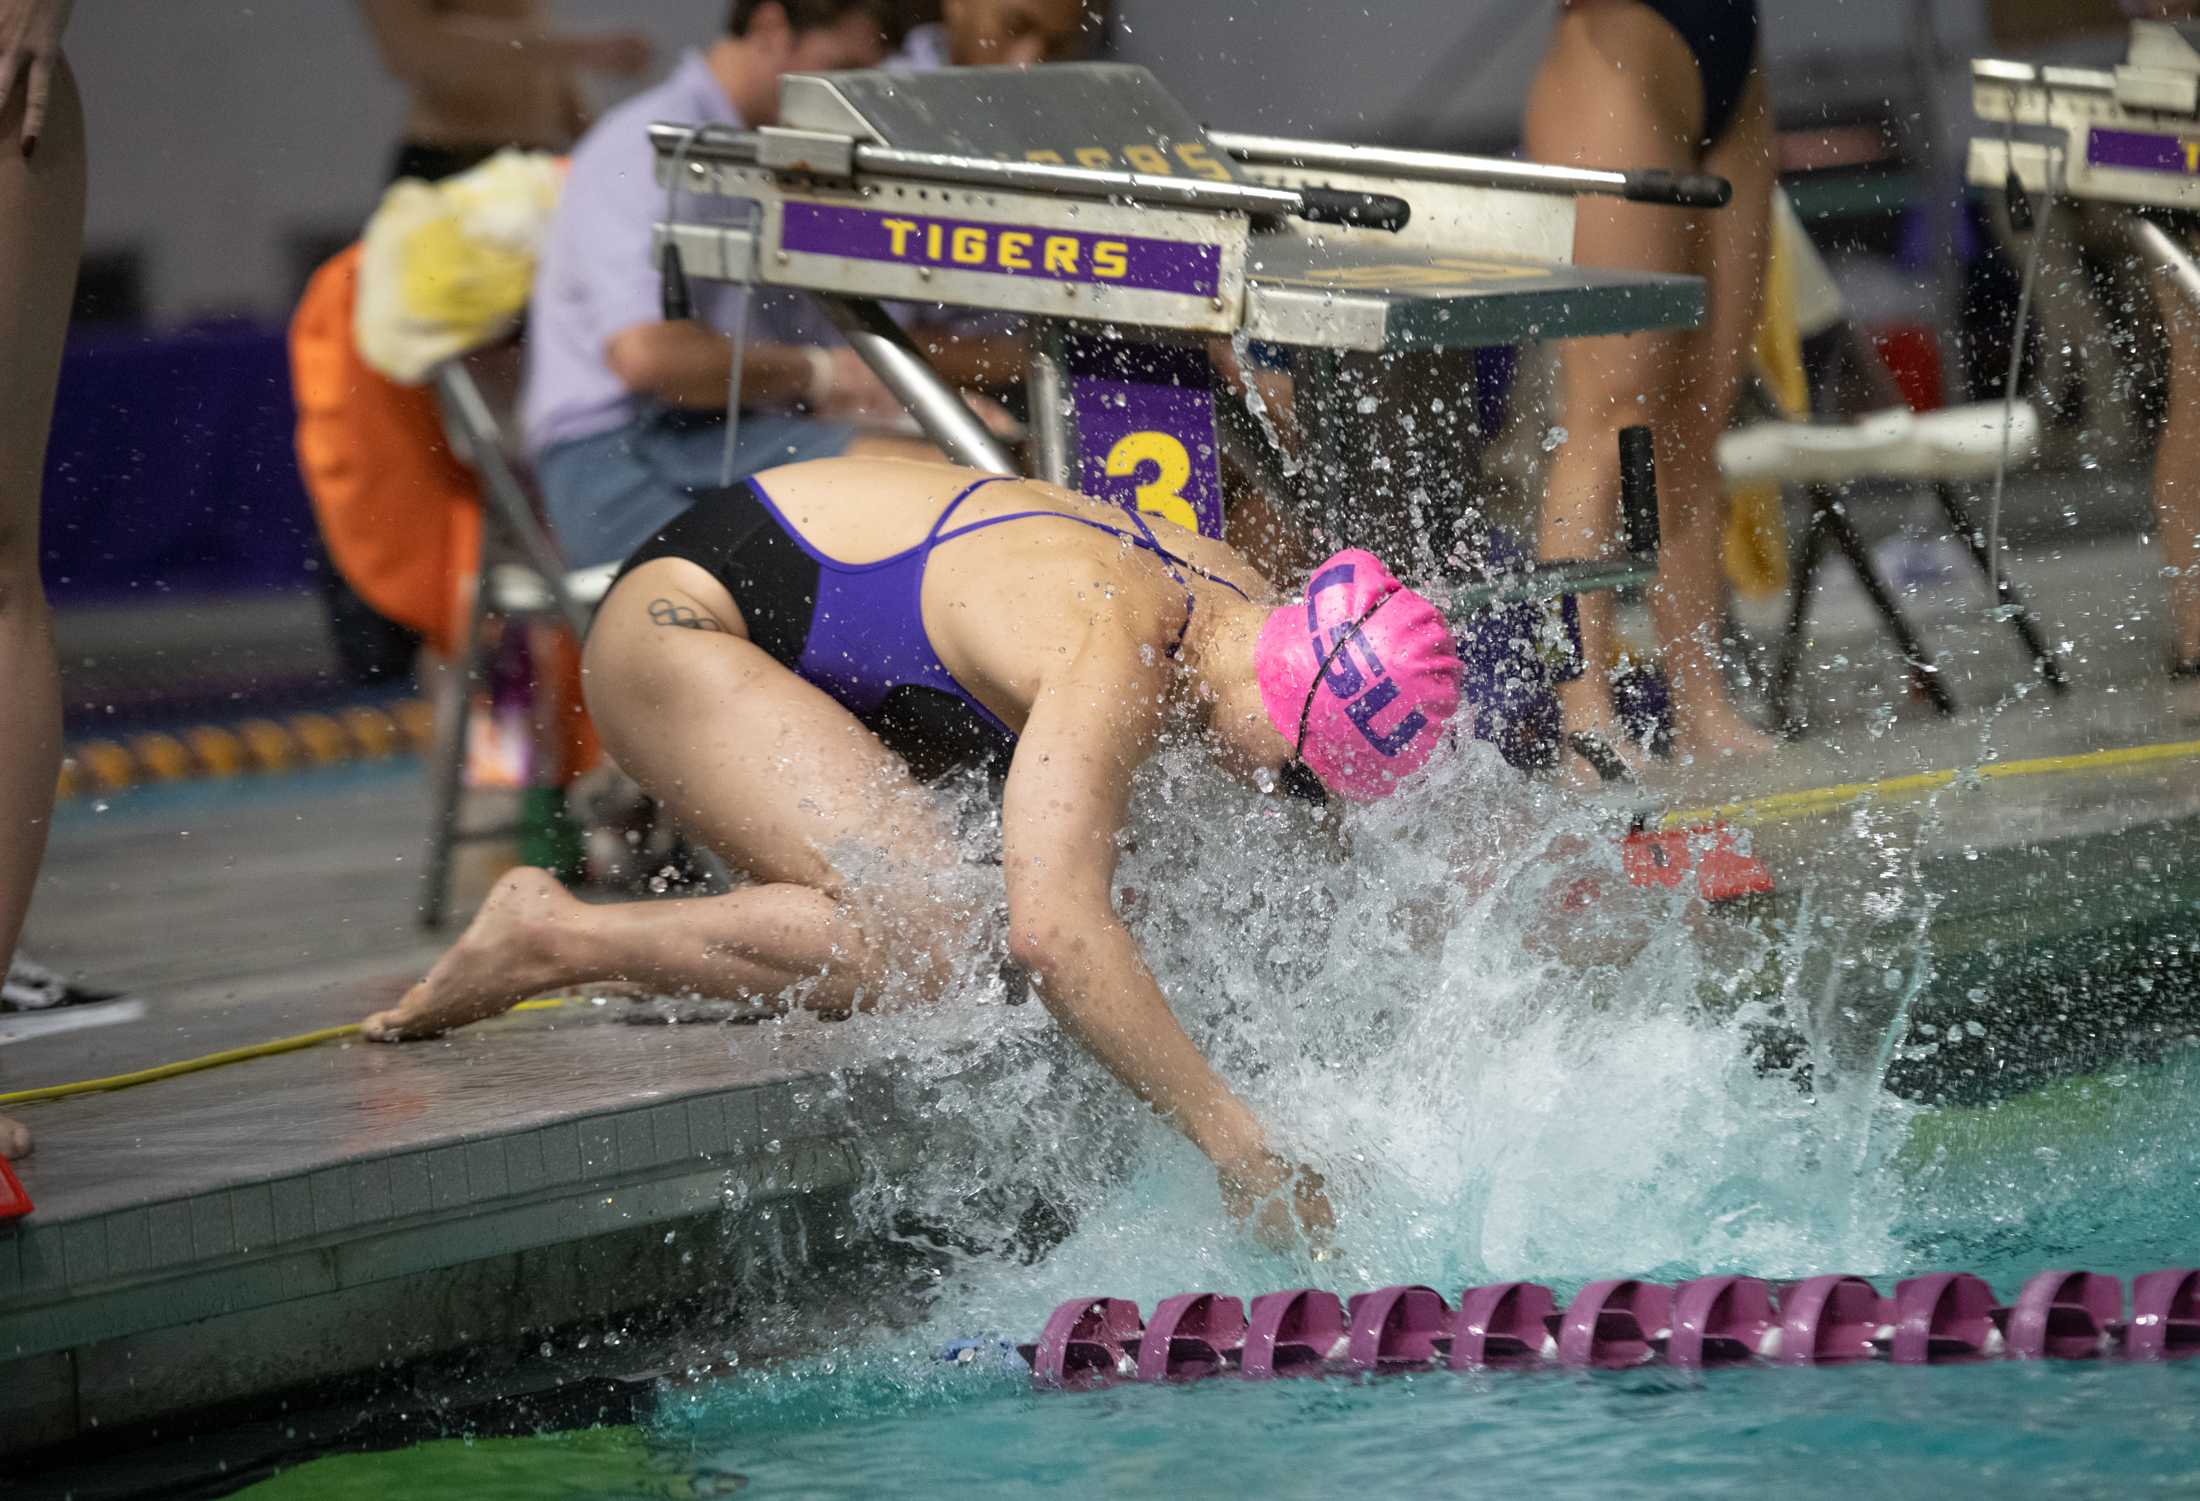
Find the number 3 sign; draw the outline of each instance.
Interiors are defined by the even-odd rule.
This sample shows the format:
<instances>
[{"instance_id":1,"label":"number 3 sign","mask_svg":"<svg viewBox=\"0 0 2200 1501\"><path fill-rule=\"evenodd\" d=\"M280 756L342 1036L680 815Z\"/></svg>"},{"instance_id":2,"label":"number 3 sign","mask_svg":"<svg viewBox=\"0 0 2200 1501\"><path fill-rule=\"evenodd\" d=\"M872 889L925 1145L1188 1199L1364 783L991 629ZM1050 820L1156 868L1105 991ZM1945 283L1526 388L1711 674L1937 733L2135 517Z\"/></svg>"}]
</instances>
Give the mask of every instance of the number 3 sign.
<instances>
[{"instance_id":1,"label":"number 3 sign","mask_svg":"<svg viewBox=\"0 0 2200 1501\"><path fill-rule=\"evenodd\" d=\"M1221 535L1222 511L1210 371L1203 355L1191 350L1127 346L1076 336L1067 341L1079 489L1094 496L1136 506L1145 513L1215 538Z\"/></svg>"}]
</instances>

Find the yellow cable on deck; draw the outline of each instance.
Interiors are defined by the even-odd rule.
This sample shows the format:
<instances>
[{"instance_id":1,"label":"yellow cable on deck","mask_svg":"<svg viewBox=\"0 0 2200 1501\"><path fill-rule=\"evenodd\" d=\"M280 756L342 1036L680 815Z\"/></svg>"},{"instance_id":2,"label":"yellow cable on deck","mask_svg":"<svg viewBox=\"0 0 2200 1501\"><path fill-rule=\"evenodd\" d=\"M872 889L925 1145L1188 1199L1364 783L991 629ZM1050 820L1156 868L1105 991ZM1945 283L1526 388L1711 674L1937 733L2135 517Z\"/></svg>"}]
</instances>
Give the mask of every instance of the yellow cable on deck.
<instances>
[{"instance_id":1,"label":"yellow cable on deck","mask_svg":"<svg viewBox=\"0 0 2200 1501\"><path fill-rule=\"evenodd\" d=\"M0 1105L17 1105L52 1100L87 1093L124 1089L234 1063L296 1051L352 1036L360 1031L359 1023L351 1023L227 1050L123 1074L1 1094ZM512 1009L522 1011L556 1008L566 1003L562 998L549 998L522 1002Z\"/></svg>"},{"instance_id":2,"label":"yellow cable on deck","mask_svg":"<svg viewBox=\"0 0 2200 1501\"><path fill-rule=\"evenodd\" d=\"M2200 757L2200 739L1986 764L1973 768L1957 768L1773 794L1725 803L1716 806L1672 811L1659 816L1658 827L1668 830L1719 819L1744 825L1779 822L1832 810L1871 798L1892 798L1938 791L1971 774L1989 780L2125 768L2160 761Z\"/></svg>"}]
</instances>

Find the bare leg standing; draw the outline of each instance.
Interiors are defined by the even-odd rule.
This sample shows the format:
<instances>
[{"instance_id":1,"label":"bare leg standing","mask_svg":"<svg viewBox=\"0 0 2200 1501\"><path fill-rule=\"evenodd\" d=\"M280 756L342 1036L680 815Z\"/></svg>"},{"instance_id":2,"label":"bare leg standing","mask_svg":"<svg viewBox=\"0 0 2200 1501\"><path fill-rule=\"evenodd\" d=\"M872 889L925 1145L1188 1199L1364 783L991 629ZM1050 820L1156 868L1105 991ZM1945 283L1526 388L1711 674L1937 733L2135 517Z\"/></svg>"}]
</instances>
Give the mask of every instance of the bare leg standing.
<instances>
[{"instance_id":1,"label":"bare leg standing","mask_svg":"<svg viewBox=\"0 0 2200 1501\"><path fill-rule=\"evenodd\" d=\"M1687 754L1750 754L1769 750L1773 742L1749 726L1726 700L1715 640L1724 611L1721 539L1726 508L1712 440L1724 428L1754 329L1766 251L1771 175L1769 124L1761 82L1753 81L1740 113L1709 156L1699 157L1704 95L1695 61L1678 35L1654 13L1627 3L1591 3L1566 9L1530 95L1524 141L1533 159L1571 165L1718 171L1733 177L1737 196L1726 209L1701 214L1590 197L1577 202L1575 257L1579 263L1706 276L1708 313L1700 330L1565 341L1560 347L1568 435L1550 474L1539 540L1544 557L1608 553L1617 529L1617 433L1626 426L1647 421L1658 434L1662 555L1653 604L1673 688L1675 744ZM1609 595L1580 598L1587 673L1562 693L1568 726L1617 738L1607 676L1613 620Z\"/></svg>"},{"instance_id":2,"label":"bare leg standing","mask_svg":"<svg viewBox=\"0 0 2200 1501\"><path fill-rule=\"evenodd\" d=\"M62 348L81 249L85 194L85 147L80 103L66 63L54 63L43 120L25 122L35 88L24 77L0 77L7 101L0 108L0 700L10 716L9 750L0 760L0 970L14 952L46 843L60 754L60 700L49 614L38 569L38 531L41 478ZM0 1115L0 1156L20 1156L30 1149L29 1133L19 1123ZM35 129L36 151L23 151L27 122ZM0 56L0 74L14 67Z\"/></svg>"}]
</instances>

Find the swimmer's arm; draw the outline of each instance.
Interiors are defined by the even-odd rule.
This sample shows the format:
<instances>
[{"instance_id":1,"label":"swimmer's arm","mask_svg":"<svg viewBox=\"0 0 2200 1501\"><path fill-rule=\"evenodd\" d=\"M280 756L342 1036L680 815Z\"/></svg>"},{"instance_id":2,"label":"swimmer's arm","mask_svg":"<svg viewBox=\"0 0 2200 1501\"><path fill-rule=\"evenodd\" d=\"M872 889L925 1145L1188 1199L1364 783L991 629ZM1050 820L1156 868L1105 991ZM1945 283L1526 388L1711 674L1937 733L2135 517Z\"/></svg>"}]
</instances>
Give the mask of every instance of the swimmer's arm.
<instances>
[{"instance_id":1,"label":"swimmer's arm","mask_svg":"<svg viewBox=\"0 0 2200 1501\"><path fill-rule=\"evenodd\" d=\"M1041 687L1011 763L1004 799L1004 854L1013 958L1031 972L1054 1019L1128 1088L1184 1134L1227 1174L1245 1174L1267 1159L1263 1131L1250 1109L1229 1090L1178 1023L1111 899L1119 832L1126 819L1132 776L1158 734L1166 667L1146 665L1133 641L1098 625L1071 666Z\"/></svg>"}]
</instances>

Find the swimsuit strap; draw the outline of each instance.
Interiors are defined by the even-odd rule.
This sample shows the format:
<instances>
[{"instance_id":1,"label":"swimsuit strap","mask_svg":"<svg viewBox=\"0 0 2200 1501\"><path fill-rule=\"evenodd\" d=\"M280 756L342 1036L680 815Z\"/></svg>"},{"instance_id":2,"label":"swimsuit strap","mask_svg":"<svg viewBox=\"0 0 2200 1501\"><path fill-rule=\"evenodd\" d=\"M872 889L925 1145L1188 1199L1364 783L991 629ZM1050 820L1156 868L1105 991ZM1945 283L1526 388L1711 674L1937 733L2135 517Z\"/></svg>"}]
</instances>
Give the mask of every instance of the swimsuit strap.
<instances>
[{"instance_id":1,"label":"swimsuit strap","mask_svg":"<svg viewBox=\"0 0 2200 1501\"><path fill-rule=\"evenodd\" d=\"M997 474L984 476L972 482L956 494L939 513L929 533L920 547L927 552L943 539L941 533L964 500L984 486L1017 477Z\"/></svg>"},{"instance_id":2,"label":"swimsuit strap","mask_svg":"<svg viewBox=\"0 0 2200 1501\"><path fill-rule=\"evenodd\" d=\"M1186 614L1167 653L1173 658L1179 654L1196 606L1196 597L1174 554L1166 549L1134 502L1121 506L1137 532L1136 536L1087 518L1056 510L1031 510L983 518L950 531L946 527L962 501L980 487L1015 476L990 475L977 480L958 493L942 511L919 549L927 554L940 545L977 530L1022 519L1062 519L1124 537L1153 554L1173 581L1185 592ZM1243 589L1187 562L1186 566L1243 597Z\"/></svg>"},{"instance_id":3,"label":"swimsuit strap","mask_svg":"<svg viewBox=\"0 0 2200 1501\"><path fill-rule=\"evenodd\" d=\"M1164 548L1135 502L1129 502L1122 507L1149 549L1154 553L1170 576L1186 592L1188 611L1191 606L1193 598L1189 583L1177 566L1173 555Z\"/></svg>"},{"instance_id":4,"label":"swimsuit strap","mask_svg":"<svg viewBox=\"0 0 2200 1501\"><path fill-rule=\"evenodd\" d=\"M1162 545L1134 500L1121 506L1148 547L1157 558L1171 578L1185 591L1186 612L1167 654L1173 659L1180 654L1196 605L1196 597L1183 573L1179 570L1173 557Z\"/></svg>"},{"instance_id":5,"label":"swimsuit strap","mask_svg":"<svg viewBox=\"0 0 2200 1501\"><path fill-rule=\"evenodd\" d=\"M1170 563L1179 564L1199 576L1245 598L1245 592L1233 582L1156 546L1152 541L1128 530L1111 526L1090 518L1052 509L1033 509L984 518L940 534L934 538L934 546L943 545L978 530L1025 519L1059 520L1087 527L1127 541L1140 550L1156 553L1166 569Z\"/></svg>"}]
</instances>

